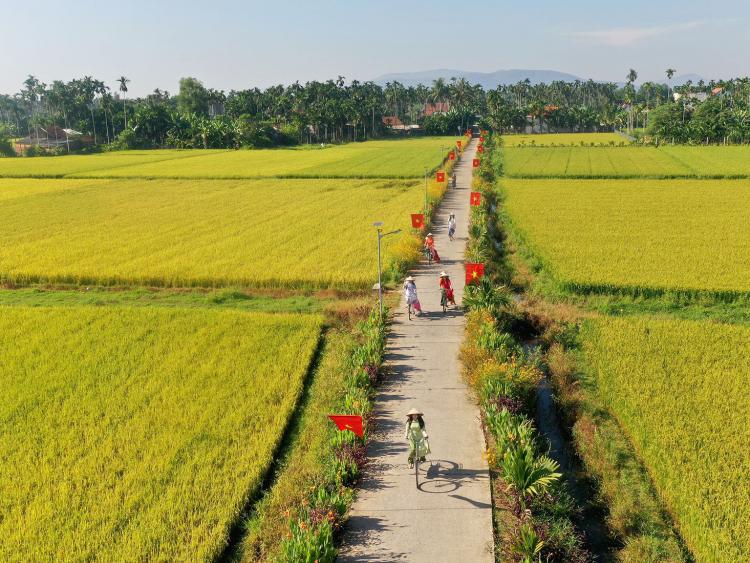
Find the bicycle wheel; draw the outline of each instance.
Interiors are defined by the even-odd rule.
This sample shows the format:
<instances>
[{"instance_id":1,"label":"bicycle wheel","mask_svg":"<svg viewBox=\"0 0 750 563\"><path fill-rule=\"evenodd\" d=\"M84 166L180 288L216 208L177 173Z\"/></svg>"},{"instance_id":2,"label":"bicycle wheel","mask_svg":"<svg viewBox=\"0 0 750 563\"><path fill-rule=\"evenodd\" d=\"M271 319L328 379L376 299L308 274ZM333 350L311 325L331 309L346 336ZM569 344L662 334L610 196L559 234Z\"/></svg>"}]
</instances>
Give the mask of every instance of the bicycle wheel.
<instances>
[{"instance_id":1,"label":"bicycle wheel","mask_svg":"<svg viewBox=\"0 0 750 563\"><path fill-rule=\"evenodd\" d=\"M407 304L408 318L410 321L411 319L411 305L409 304Z\"/></svg>"},{"instance_id":2,"label":"bicycle wheel","mask_svg":"<svg viewBox=\"0 0 750 563\"><path fill-rule=\"evenodd\" d=\"M419 452L415 452L414 463L415 475L415 479L416 487L419 488L419 456L418 458L416 454Z\"/></svg>"}]
</instances>

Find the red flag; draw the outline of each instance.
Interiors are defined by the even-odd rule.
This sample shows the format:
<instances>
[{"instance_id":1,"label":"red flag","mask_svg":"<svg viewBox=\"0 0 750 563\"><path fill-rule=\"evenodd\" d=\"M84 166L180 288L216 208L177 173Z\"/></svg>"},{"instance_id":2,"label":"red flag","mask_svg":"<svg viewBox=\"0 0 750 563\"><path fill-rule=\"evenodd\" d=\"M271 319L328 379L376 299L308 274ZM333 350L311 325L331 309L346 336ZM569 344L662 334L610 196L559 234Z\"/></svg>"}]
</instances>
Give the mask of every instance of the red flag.
<instances>
[{"instance_id":1,"label":"red flag","mask_svg":"<svg viewBox=\"0 0 750 563\"><path fill-rule=\"evenodd\" d=\"M445 172L443 171L438 171L436 174L436 181L439 183L441 183L445 182Z\"/></svg>"},{"instance_id":2,"label":"red flag","mask_svg":"<svg viewBox=\"0 0 750 563\"><path fill-rule=\"evenodd\" d=\"M481 154L482 153L484 152L484 148L481 144L477 146L477 152Z\"/></svg>"},{"instance_id":3,"label":"red flag","mask_svg":"<svg viewBox=\"0 0 750 563\"><path fill-rule=\"evenodd\" d=\"M363 437L363 421L361 416L357 415L329 415L328 418L332 420L337 426L339 430L344 431L349 430L358 436Z\"/></svg>"},{"instance_id":4,"label":"red flag","mask_svg":"<svg viewBox=\"0 0 750 563\"><path fill-rule=\"evenodd\" d=\"M473 206L479 206L481 203L481 192L471 192L470 195L470 205Z\"/></svg>"},{"instance_id":5,"label":"red flag","mask_svg":"<svg viewBox=\"0 0 750 563\"><path fill-rule=\"evenodd\" d=\"M480 159L476 158L474 158L472 162L473 167L476 168L480 166Z\"/></svg>"},{"instance_id":6,"label":"red flag","mask_svg":"<svg viewBox=\"0 0 750 563\"><path fill-rule=\"evenodd\" d=\"M411 214L411 218L412 226L415 229L422 229L424 226L424 214Z\"/></svg>"},{"instance_id":7,"label":"red flag","mask_svg":"<svg viewBox=\"0 0 750 563\"><path fill-rule=\"evenodd\" d=\"M455 160L455 153L454 151L450 151L448 155L448 159L452 161Z\"/></svg>"},{"instance_id":8,"label":"red flag","mask_svg":"<svg viewBox=\"0 0 750 563\"><path fill-rule=\"evenodd\" d=\"M467 284L477 283L484 275L484 263L466 263L465 266L466 277L465 282Z\"/></svg>"},{"instance_id":9,"label":"red flag","mask_svg":"<svg viewBox=\"0 0 750 563\"><path fill-rule=\"evenodd\" d=\"M484 142L484 137L482 136L479 137L479 142L482 143Z\"/></svg>"},{"instance_id":10,"label":"red flag","mask_svg":"<svg viewBox=\"0 0 750 563\"><path fill-rule=\"evenodd\" d=\"M456 141L457 147L460 149L462 146L462 139L461 141L460 139Z\"/></svg>"}]
</instances>

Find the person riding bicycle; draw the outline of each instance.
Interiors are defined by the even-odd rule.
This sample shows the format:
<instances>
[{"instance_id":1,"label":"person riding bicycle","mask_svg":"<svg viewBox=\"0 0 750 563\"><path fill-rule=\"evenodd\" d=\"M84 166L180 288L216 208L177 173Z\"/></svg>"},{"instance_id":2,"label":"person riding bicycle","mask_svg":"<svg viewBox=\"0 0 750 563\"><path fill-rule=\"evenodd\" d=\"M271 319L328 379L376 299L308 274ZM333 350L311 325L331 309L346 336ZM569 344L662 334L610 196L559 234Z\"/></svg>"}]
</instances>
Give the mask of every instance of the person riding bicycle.
<instances>
[{"instance_id":1,"label":"person riding bicycle","mask_svg":"<svg viewBox=\"0 0 750 563\"><path fill-rule=\"evenodd\" d=\"M449 240L452 241L454 240L455 231L456 229L456 225L455 214L451 213L449 216L448 225L448 232Z\"/></svg>"},{"instance_id":2,"label":"person riding bicycle","mask_svg":"<svg viewBox=\"0 0 750 563\"><path fill-rule=\"evenodd\" d=\"M428 233L425 239L424 244L425 249L429 252L434 262L438 263L440 262L440 258L435 248L435 244L434 239L432 233Z\"/></svg>"},{"instance_id":3,"label":"person riding bicycle","mask_svg":"<svg viewBox=\"0 0 750 563\"><path fill-rule=\"evenodd\" d=\"M441 289L441 306L445 307L449 303L455 306L456 305L454 296L454 292L450 278L448 274L444 270L440 274L439 286Z\"/></svg>"},{"instance_id":4,"label":"person riding bicycle","mask_svg":"<svg viewBox=\"0 0 750 563\"><path fill-rule=\"evenodd\" d=\"M407 307L411 307L416 311L417 316L421 315L421 305L418 298L416 285L412 276L407 276L409 277L405 278L404 289L405 296L407 303Z\"/></svg>"},{"instance_id":5,"label":"person riding bicycle","mask_svg":"<svg viewBox=\"0 0 750 563\"><path fill-rule=\"evenodd\" d=\"M405 437L409 444L409 450L408 459L409 467L413 468L415 456L420 462L424 462L427 454L431 453L422 412L413 407L407 414Z\"/></svg>"}]
</instances>

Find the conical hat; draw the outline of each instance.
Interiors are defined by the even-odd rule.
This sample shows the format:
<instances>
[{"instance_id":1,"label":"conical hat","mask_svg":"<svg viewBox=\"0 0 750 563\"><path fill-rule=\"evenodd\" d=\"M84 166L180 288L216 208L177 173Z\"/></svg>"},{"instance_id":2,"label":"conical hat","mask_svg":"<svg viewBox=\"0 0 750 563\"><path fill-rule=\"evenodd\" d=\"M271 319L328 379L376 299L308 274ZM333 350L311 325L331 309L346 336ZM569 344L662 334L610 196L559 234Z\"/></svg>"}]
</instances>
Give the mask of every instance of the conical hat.
<instances>
[{"instance_id":1,"label":"conical hat","mask_svg":"<svg viewBox=\"0 0 750 563\"><path fill-rule=\"evenodd\" d=\"M448 275L445 271L441 271L439 278L440 277L449 277L449 273Z\"/></svg>"},{"instance_id":2,"label":"conical hat","mask_svg":"<svg viewBox=\"0 0 750 563\"><path fill-rule=\"evenodd\" d=\"M409 416L419 415L417 416L422 416L423 414L422 412L415 408L413 408L406 414L407 418Z\"/></svg>"},{"instance_id":3,"label":"conical hat","mask_svg":"<svg viewBox=\"0 0 750 563\"><path fill-rule=\"evenodd\" d=\"M414 278L411 276L409 276L405 278L405 281L414 281Z\"/></svg>"}]
</instances>

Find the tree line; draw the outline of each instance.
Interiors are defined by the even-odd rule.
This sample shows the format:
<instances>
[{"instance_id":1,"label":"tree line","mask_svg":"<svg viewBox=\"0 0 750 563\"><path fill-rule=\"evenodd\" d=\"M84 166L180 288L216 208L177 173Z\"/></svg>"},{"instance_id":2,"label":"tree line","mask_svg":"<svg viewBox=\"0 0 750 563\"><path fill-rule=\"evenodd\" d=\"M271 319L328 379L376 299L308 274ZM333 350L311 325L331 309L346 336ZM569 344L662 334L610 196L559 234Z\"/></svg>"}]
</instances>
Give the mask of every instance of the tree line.
<instances>
[{"instance_id":1,"label":"tree line","mask_svg":"<svg viewBox=\"0 0 750 563\"><path fill-rule=\"evenodd\" d=\"M462 78L438 79L429 86L407 86L395 81L383 85L338 79L223 92L205 86L196 77L181 78L177 95L158 89L145 97L133 98L128 95L129 78L122 76L111 86L90 76L47 84L30 75L16 94L0 95L0 130L5 130L5 137L33 137L53 128L79 131L89 138L88 151L100 147L123 148L177 147L190 148L262 147L297 144L355 141L384 136L393 131L382 122L386 115L404 124L419 124L424 134L458 134L477 122L501 132L610 131L618 128L638 135L647 142L746 142L750 140L750 82L749 78L670 85L675 69L667 69L665 83L645 82L636 87L637 72L631 69L624 84L578 80L533 84L528 80L487 90Z\"/></svg>"}]
</instances>

